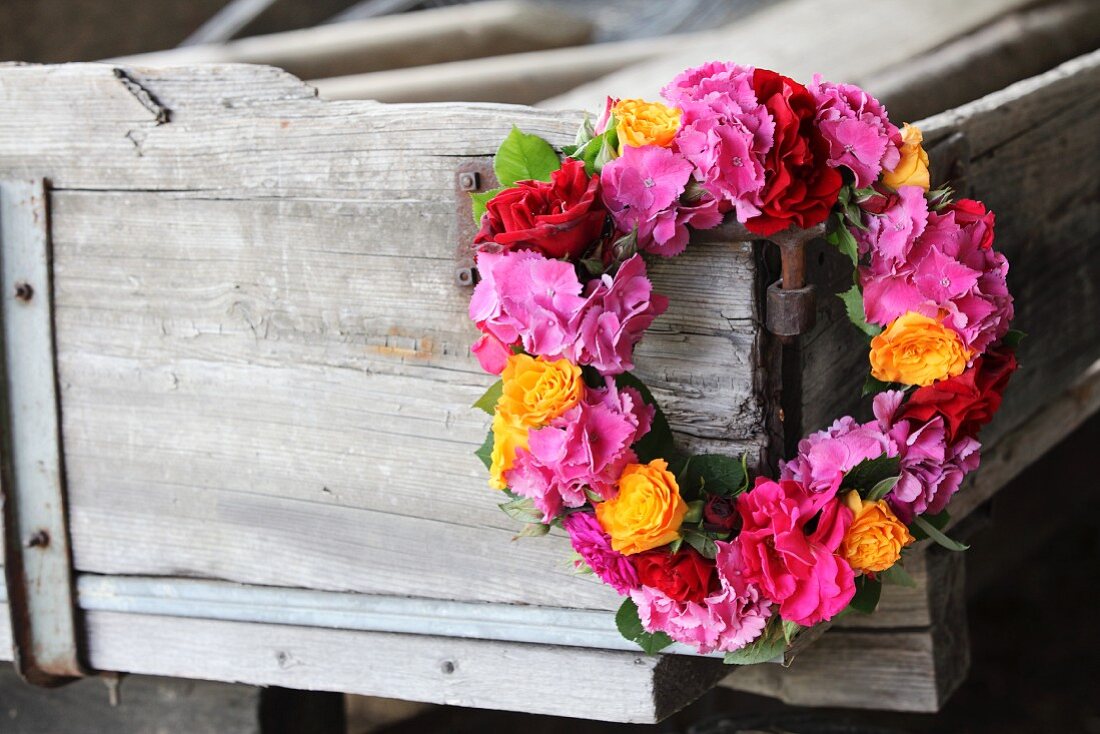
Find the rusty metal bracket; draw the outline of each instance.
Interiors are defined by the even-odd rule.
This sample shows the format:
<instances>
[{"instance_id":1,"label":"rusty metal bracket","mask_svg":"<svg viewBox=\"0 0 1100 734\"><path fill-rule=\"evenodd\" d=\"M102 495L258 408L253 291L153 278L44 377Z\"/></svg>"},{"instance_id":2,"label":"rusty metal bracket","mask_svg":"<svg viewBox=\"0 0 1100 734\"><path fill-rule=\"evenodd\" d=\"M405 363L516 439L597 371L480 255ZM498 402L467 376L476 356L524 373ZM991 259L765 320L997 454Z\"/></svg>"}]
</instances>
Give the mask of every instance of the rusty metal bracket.
<instances>
[{"instance_id":1,"label":"rusty metal bracket","mask_svg":"<svg viewBox=\"0 0 1100 734\"><path fill-rule=\"evenodd\" d=\"M65 500L53 325L47 188L44 180L0 182L0 311L2 351L0 473L2 484L4 532L4 567L16 669L29 683L47 686L59 684L86 673L80 659L78 626Z\"/></svg>"},{"instance_id":2,"label":"rusty metal bracket","mask_svg":"<svg viewBox=\"0 0 1100 734\"><path fill-rule=\"evenodd\" d=\"M477 232L477 226L473 219L470 194L486 191L497 187L497 180L493 171L491 158L467 161L458 167L455 174L455 196L456 200L457 244L455 264L455 281L458 286L472 287L476 281L474 238Z\"/></svg>"}]
</instances>

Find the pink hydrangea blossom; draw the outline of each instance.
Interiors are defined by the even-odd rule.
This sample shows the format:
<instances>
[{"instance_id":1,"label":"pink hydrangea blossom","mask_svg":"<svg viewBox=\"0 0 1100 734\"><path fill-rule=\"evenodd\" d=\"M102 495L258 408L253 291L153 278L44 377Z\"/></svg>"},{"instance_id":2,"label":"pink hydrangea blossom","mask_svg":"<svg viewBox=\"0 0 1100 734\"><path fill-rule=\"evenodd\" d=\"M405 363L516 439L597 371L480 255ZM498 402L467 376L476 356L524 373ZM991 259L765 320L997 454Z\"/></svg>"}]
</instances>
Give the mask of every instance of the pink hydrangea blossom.
<instances>
[{"instance_id":1,"label":"pink hydrangea blossom","mask_svg":"<svg viewBox=\"0 0 1100 734\"><path fill-rule=\"evenodd\" d=\"M962 200L938 212L928 211L926 205L902 187L899 197L880 214L869 214L866 218L869 233L860 235L861 241L871 255L869 264L859 270L868 322L885 326L909 310L942 320L944 324L958 333L967 348L978 354L1006 334L1014 312L1013 301L1007 287L1008 263L1004 256L992 248L993 215L978 202ZM908 235L904 242L888 235L891 228Z\"/></svg>"},{"instance_id":2,"label":"pink hydrangea blossom","mask_svg":"<svg viewBox=\"0 0 1100 734\"><path fill-rule=\"evenodd\" d=\"M643 627L650 632L665 632L674 640L694 647L704 654L716 651L728 652L742 648L759 637L772 613L771 605L758 587L747 580L743 574L740 550L736 544L719 541L716 562L721 587L701 602L679 602L651 587L641 586L631 591L631 596L638 608Z\"/></svg>"},{"instance_id":3,"label":"pink hydrangea blossom","mask_svg":"<svg viewBox=\"0 0 1100 734\"><path fill-rule=\"evenodd\" d=\"M765 157L774 143L775 122L765 107L757 98L753 86L753 68L720 62L713 62L684 71L661 91L666 99L682 110L681 125L675 140L676 150L695 167L695 178L715 197L733 206L738 219L743 222L761 213L761 191L765 184Z\"/></svg>"},{"instance_id":4,"label":"pink hydrangea blossom","mask_svg":"<svg viewBox=\"0 0 1100 734\"><path fill-rule=\"evenodd\" d=\"M633 350L653 321L668 308L668 299L653 292L652 285L648 278L644 261L640 255L635 255L622 264L613 277L606 274L587 285L585 302L569 326L575 336L569 355L576 364L593 366L604 375L620 374L633 368Z\"/></svg>"},{"instance_id":5,"label":"pink hydrangea blossom","mask_svg":"<svg viewBox=\"0 0 1100 734\"><path fill-rule=\"evenodd\" d=\"M469 313L484 335L472 348L485 370L499 374L511 346L520 345L530 354L550 359L567 358L578 364L595 366L602 374L617 374L633 368L633 349L653 320L667 308L667 298L653 292L642 257L636 255L622 265L614 276L605 275L582 286L574 266L568 262L550 259L530 250L503 253L483 252L477 258L480 280L471 299Z\"/></svg>"},{"instance_id":6,"label":"pink hydrangea blossom","mask_svg":"<svg viewBox=\"0 0 1100 734\"><path fill-rule=\"evenodd\" d=\"M837 420L827 429L813 433L800 441L796 458L781 464L780 478L796 482L814 492L826 493L828 497L834 496L839 488L845 474L861 462L881 456L884 452L888 455L897 455L888 439L875 424L859 424L852 418L847 416Z\"/></svg>"},{"instance_id":7,"label":"pink hydrangea blossom","mask_svg":"<svg viewBox=\"0 0 1100 734\"><path fill-rule=\"evenodd\" d=\"M567 515L563 521L563 525L569 536L572 546L595 575L623 596L639 585L637 574L629 559L612 548L609 537L600 525L594 514L587 512L575 512Z\"/></svg>"},{"instance_id":8,"label":"pink hydrangea blossom","mask_svg":"<svg viewBox=\"0 0 1100 734\"><path fill-rule=\"evenodd\" d=\"M877 181L883 170L892 171L900 161L901 134L889 120L884 105L856 85L825 82L818 73L807 87L817 103L816 126L829 146L828 166L845 166L854 174L856 187L864 188Z\"/></svg>"},{"instance_id":9,"label":"pink hydrangea blossom","mask_svg":"<svg viewBox=\"0 0 1100 734\"><path fill-rule=\"evenodd\" d=\"M828 493L811 491L794 481L782 480L778 482L759 476L753 489L738 498L738 509L742 519L742 529L736 540L743 560L742 571L746 580L759 586L766 598L777 603L783 619L807 626L830 619L848 605L855 593L853 569L836 553L852 520L852 511ZM817 524L812 532L807 532L807 524L817 516Z\"/></svg>"},{"instance_id":10,"label":"pink hydrangea blossom","mask_svg":"<svg viewBox=\"0 0 1100 734\"><path fill-rule=\"evenodd\" d=\"M717 200L708 195L698 202L686 203L680 201L694 169L691 163L668 148L650 145L638 147L627 146L620 157L606 164L601 175L604 203L620 231L627 233L636 231L639 249L667 257L677 255L685 249L689 237L688 224L699 230L718 226L722 218Z\"/></svg>"},{"instance_id":11,"label":"pink hydrangea blossom","mask_svg":"<svg viewBox=\"0 0 1100 734\"><path fill-rule=\"evenodd\" d=\"M529 448L518 450L512 467L505 476L508 486L518 495L530 498L548 522L561 513L563 507L581 507L587 500L585 489L604 499L615 496L619 476L626 464L637 460L630 446L649 431L655 411L634 388L618 388L609 377L605 388L586 390L585 398L545 427L529 432Z\"/></svg>"},{"instance_id":12,"label":"pink hydrangea blossom","mask_svg":"<svg viewBox=\"0 0 1100 734\"><path fill-rule=\"evenodd\" d=\"M909 524L916 515L941 513L958 490L965 475L977 468L980 462L980 443L972 437L963 437L949 444L942 417L938 416L922 424L896 417L904 398L902 391L885 391L874 398L874 410L878 425L896 447L901 460L899 480L887 497L898 518Z\"/></svg>"}]
</instances>

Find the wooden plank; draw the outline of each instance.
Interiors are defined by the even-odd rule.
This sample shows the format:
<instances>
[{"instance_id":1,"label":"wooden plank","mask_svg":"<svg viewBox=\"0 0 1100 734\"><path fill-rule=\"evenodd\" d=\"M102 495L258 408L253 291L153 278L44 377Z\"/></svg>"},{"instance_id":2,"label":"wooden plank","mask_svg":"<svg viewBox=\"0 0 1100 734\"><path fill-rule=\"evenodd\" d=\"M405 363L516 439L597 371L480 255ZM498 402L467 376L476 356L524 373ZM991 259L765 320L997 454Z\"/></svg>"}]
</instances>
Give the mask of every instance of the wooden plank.
<instances>
[{"instance_id":1,"label":"wooden plank","mask_svg":"<svg viewBox=\"0 0 1100 734\"><path fill-rule=\"evenodd\" d=\"M578 716L600 720L653 723L673 713L712 686L726 672L720 661L590 650L412 635L408 636L146 616L93 611L87 615L90 663L100 669L237 681L255 684L347 692L473 707L504 708L540 714ZM567 659L569 675L532 675L532 671L560 670Z\"/></svg>"},{"instance_id":2,"label":"wooden plank","mask_svg":"<svg viewBox=\"0 0 1100 734\"><path fill-rule=\"evenodd\" d=\"M310 81L323 98L332 100L369 99L392 103L401 102L479 101L521 104L532 104L614 71L642 63L692 44L696 36L684 35L513 54L409 68L315 79Z\"/></svg>"},{"instance_id":3,"label":"wooden plank","mask_svg":"<svg viewBox=\"0 0 1100 734\"><path fill-rule=\"evenodd\" d=\"M815 72L835 80L858 81L874 72L918 56L954 38L983 27L1001 15L1030 4L1033 0L972 0L963 4L952 0L926 0L918 4L899 0L880 0L871 14L862 0L787 0L767 7L731 25L697 37L677 50L647 63L637 63L561 95L546 100L540 106L558 109L602 109L604 96L659 98L660 88L682 70L718 58L777 70L791 77L808 82ZM823 24L828 24L828 33L822 32Z\"/></svg>"},{"instance_id":4,"label":"wooden plank","mask_svg":"<svg viewBox=\"0 0 1100 734\"><path fill-rule=\"evenodd\" d=\"M108 63L136 66L175 66L206 63L243 63L275 65L303 78L326 77L415 66L526 51L584 45L591 35L591 24L552 7L514 0L501 0L468 6L440 8L379 18L326 25L261 36L253 36L225 43L205 44L112 59Z\"/></svg>"}]
</instances>

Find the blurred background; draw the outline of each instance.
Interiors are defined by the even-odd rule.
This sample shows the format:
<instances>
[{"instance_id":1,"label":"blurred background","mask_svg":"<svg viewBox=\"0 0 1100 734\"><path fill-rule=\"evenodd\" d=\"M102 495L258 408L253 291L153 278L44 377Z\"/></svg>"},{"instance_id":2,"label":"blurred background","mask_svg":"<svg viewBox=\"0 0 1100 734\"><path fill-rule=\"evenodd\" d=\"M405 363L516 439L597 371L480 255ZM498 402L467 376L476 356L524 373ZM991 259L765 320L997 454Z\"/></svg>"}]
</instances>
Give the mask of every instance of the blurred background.
<instances>
[{"instance_id":1,"label":"blurred background","mask_svg":"<svg viewBox=\"0 0 1100 734\"><path fill-rule=\"evenodd\" d=\"M25 687L6 664L0 672L0 732L161 732L254 731L259 706L265 731L366 732L478 732L520 729L526 732L682 732L686 734L880 732L1076 732L1100 734L1100 632L1093 622L1100 569L1100 496L1086 464L1100 441L1100 419L1094 417L1002 491L974 528L966 565L971 664L969 674L938 715L788 707L773 699L721 688L657 727L615 725L334 695L319 701L314 718L286 720L275 695L246 686L131 677L120 706L111 707L102 681L86 680L54 692ZM147 65L235 62L277 65L308 81L327 99L375 99L388 102L460 100L596 108L603 88L622 95L650 92L686 49L720 49L729 58L755 43L770 14L801 4L808 34L816 21L813 0L544 0L539 2L434 0L160 0L138 3L115 0L4 0L0 5L0 61L51 63L108 59ZM994 20L949 34L922 50L917 73L908 59L873 59L854 77L887 102L896 120L915 120L984 95L1100 46L1100 0L1029 2L987 1L1005 8ZM1040 525L1029 511L1036 493L1055 495L1059 498ZM795 60L802 54L796 31L788 48L766 52ZM937 69L935 87L922 88L918 74ZM849 68L825 52L824 62L844 71ZM819 0L823 18L836 1ZM814 68L813 56L800 62Z\"/></svg>"}]
</instances>

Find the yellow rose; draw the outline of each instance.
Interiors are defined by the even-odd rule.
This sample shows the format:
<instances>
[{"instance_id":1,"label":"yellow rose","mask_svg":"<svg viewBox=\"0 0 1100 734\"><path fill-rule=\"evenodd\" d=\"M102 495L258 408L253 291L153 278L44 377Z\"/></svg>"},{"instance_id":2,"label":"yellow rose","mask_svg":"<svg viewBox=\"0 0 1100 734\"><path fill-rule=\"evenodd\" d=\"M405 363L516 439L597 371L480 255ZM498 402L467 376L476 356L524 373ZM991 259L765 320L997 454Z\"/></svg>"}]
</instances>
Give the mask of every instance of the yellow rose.
<instances>
[{"instance_id":1,"label":"yellow rose","mask_svg":"<svg viewBox=\"0 0 1100 734\"><path fill-rule=\"evenodd\" d=\"M528 448L528 441L529 427L517 423L499 413L494 415L492 430L494 438L491 456L490 479L489 483L491 488L501 490L506 489L508 485L505 479L505 475L513 466L516 453L519 448Z\"/></svg>"},{"instance_id":2,"label":"yellow rose","mask_svg":"<svg viewBox=\"0 0 1100 734\"><path fill-rule=\"evenodd\" d=\"M919 128L906 124L901 131L902 138L901 155L900 161L893 171L884 173L882 181L888 186L895 189L905 185L919 186L926 191L930 188L929 159L921 144L923 140L923 136Z\"/></svg>"},{"instance_id":3,"label":"yellow rose","mask_svg":"<svg viewBox=\"0 0 1100 734\"><path fill-rule=\"evenodd\" d=\"M513 354L508 359L502 374L503 386L502 394L496 405L496 413L502 415L511 422L528 427L537 427L545 425L577 404L583 395L584 385L580 368L565 359L549 361L524 354Z\"/></svg>"},{"instance_id":4,"label":"yellow rose","mask_svg":"<svg viewBox=\"0 0 1100 734\"><path fill-rule=\"evenodd\" d=\"M870 353L871 375L879 380L910 385L927 386L938 380L959 375L964 371L972 353L965 348L958 334L942 325L938 320L913 312L907 312L893 321L883 332L872 339Z\"/></svg>"},{"instance_id":5,"label":"yellow rose","mask_svg":"<svg viewBox=\"0 0 1100 734\"><path fill-rule=\"evenodd\" d=\"M638 147L649 145L664 147L670 146L680 125L681 111L676 108L671 108L659 102L650 102L640 99L626 99L619 102L612 108L617 124L616 129L621 153L624 146Z\"/></svg>"},{"instance_id":6,"label":"yellow rose","mask_svg":"<svg viewBox=\"0 0 1100 734\"><path fill-rule=\"evenodd\" d=\"M610 537L613 549L625 555L631 555L668 544L680 537L679 530L688 507L681 497L675 477L667 469L667 461L656 459L647 464L629 464L619 477L619 491L616 498L596 504L596 516L601 526Z\"/></svg>"},{"instance_id":7,"label":"yellow rose","mask_svg":"<svg viewBox=\"0 0 1100 734\"><path fill-rule=\"evenodd\" d=\"M840 553L856 572L882 572L894 565L900 557L902 549L915 541L906 526L896 517L885 500L872 501L862 500L857 491L852 490L846 495L844 501L854 514L854 518L840 546Z\"/></svg>"}]
</instances>

